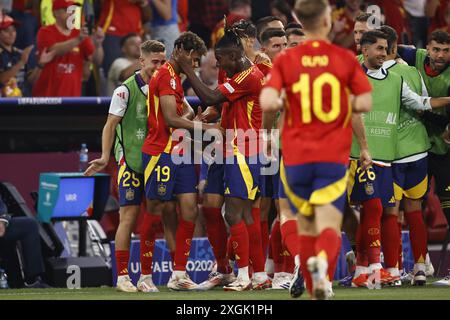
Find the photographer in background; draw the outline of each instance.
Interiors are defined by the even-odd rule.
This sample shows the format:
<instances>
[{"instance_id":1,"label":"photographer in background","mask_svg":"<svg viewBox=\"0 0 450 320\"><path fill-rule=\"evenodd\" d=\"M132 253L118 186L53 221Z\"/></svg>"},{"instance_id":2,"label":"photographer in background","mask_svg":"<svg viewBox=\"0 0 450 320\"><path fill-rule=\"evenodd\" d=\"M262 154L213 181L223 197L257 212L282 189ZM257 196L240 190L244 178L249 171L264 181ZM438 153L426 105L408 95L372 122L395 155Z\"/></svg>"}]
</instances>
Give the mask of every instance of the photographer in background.
<instances>
[{"instance_id":1,"label":"photographer in background","mask_svg":"<svg viewBox=\"0 0 450 320\"><path fill-rule=\"evenodd\" d=\"M50 286L43 281L41 277L44 273L44 266L41 253L40 236L39 238L38 223L34 219L27 217L12 217L7 214L7 207L0 196L0 256L7 264L15 259L17 242L21 245L23 260L23 266L25 278L24 284L25 288L50 288ZM7 273L11 273L13 271L6 269ZM13 270L16 272L20 272L20 270Z\"/></svg>"}]
</instances>

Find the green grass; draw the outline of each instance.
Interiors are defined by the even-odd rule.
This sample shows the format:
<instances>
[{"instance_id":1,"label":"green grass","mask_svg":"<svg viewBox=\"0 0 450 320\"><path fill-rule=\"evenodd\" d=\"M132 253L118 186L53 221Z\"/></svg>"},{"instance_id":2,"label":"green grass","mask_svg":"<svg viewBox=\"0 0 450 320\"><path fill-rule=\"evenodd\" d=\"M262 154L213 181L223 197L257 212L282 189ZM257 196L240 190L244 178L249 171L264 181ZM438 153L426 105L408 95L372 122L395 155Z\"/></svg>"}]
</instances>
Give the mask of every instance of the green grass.
<instances>
[{"instance_id":1,"label":"green grass","mask_svg":"<svg viewBox=\"0 0 450 320\"><path fill-rule=\"evenodd\" d=\"M104 287L106 288L84 288L77 290L72 290L60 288L48 289L18 289L0 290L0 300L292 300L286 290L278 290L250 291L237 293L225 292L219 288L205 292L171 292L165 287L160 287L161 293L124 293L116 292L114 288ZM430 284L424 287L405 286L398 288L393 288L387 287L380 290L370 290L363 288L342 288L334 286L335 297L334 300L450 300L450 287L437 287ZM309 295L305 294L301 297L301 300L307 300ZM430 279L430 283L436 279Z\"/></svg>"}]
</instances>

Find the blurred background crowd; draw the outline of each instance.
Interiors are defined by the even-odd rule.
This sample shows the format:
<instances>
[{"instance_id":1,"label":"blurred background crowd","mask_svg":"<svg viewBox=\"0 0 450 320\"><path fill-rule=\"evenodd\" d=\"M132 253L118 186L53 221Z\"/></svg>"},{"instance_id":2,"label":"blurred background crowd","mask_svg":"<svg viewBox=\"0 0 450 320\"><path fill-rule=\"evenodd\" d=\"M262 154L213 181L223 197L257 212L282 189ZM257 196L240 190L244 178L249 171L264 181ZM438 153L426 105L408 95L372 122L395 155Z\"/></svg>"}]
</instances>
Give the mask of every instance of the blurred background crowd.
<instances>
[{"instance_id":1,"label":"blurred background crowd","mask_svg":"<svg viewBox=\"0 0 450 320\"><path fill-rule=\"evenodd\" d=\"M90 0L0 0L0 97L49 97L106 96L111 95L114 88L139 68L139 47L142 41L153 39L162 41L167 46L167 55L171 54L174 41L182 31L190 30L199 35L211 49L223 30L225 12L228 26L242 19L256 22L262 17L274 16L280 19L284 25L298 21L292 9L294 0ZM333 0L333 28L329 36L332 42L355 51L353 28L355 19L360 13L376 6L380 9L382 20L396 30L401 44L409 44L420 48L425 46L429 34L437 28L449 32L450 22L450 0ZM214 79L216 70L214 56L211 54L204 59L204 66Z\"/></svg>"}]
</instances>

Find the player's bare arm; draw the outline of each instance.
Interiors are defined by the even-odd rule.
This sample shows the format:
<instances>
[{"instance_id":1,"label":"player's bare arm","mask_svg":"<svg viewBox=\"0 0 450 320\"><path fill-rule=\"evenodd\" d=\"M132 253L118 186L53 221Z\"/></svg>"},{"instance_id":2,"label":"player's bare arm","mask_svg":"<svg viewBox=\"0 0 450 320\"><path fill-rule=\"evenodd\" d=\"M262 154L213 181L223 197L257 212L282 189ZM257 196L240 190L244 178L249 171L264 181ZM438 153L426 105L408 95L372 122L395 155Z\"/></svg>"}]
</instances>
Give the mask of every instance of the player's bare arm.
<instances>
[{"instance_id":1,"label":"player's bare arm","mask_svg":"<svg viewBox=\"0 0 450 320\"><path fill-rule=\"evenodd\" d=\"M275 112L281 109L282 107L282 102L279 96L280 96L279 92L277 89L270 87L266 87L262 89L260 96L260 101L261 109L262 109L264 113L269 112Z\"/></svg>"},{"instance_id":2,"label":"player's bare arm","mask_svg":"<svg viewBox=\"0 0 450 320\"><path fill-rule=\"evenodd\" d=\"M372 164L372 159L369 150L366 138L364 124L362 118L360 114L352 114L352 129L355 136L358 144L360 148L360 161L362 169L365 170Z\"/></svg>"},{"instance_id":3,"label":"player's bare arm","mask_svg":"<svg viewBox=\"0 0 450 320\"><path fill-rule=\"evenodd\" d=\"M112 146L114 142L115 132L117 126L123 118L112 114L109 114L105 125L102 132L102 153L101 158L91 161L89 166L84 173L85 176L91 176L96 173L104 169L108 164L111 152Z\"/></svg>"},{"instance_id":4,"label":"player's bare arm","mask_svg":"<svg viewBox=\"0 0 450 320\"><path fill-rule=\"evenodd\" d=\"M165 95L160 97L161 110L162 110L164 118L168 126L175 128L180 128L189 130L193 132L196 123L200 125L203 130L214 129L212 128L218 129L217 125L206 124L201 122L195 122L179 116L177 113L177 106L175 96L171 95Z\"/></svg>"},{"instance_id":5,"label":"player's bare arm","mask_svg":"<svg viewBox=\"0 0 450 320\"><path fill-rule=\"evenodd\" d=\"M368 112L371 110L372 106L372 96L370 92L359 95L353 98L352 109L354 113Z\"/></svg>"},{"instance_id":6,"label":"player's bare arm","mask_svg":"<svg viewBox=\"0 0 450 320\"><path fill-rule=\"evenodd\" d=\"M189 103L186 99L183 99L183 117L188 120L194 120L195 114L194 110L193 109ZM201 111L201 107L199 107L200 109Z\"/></svg>"},{"instance_id":7,"label":"player's bare arm","mask_svg":"<svg viewBox=\"0 0 450 320\"><path fill-rule=\"evenodd\" d=\"M173 55L174 60L178 63L180 67L186 75L190 82L195 92L203 103L209 105L216 105L228 101L218 89L213 90L207 87L197 76L194 71L190 57L186 53L182 46L179 48L175 48Z\"/></svg>"}]
</instances>

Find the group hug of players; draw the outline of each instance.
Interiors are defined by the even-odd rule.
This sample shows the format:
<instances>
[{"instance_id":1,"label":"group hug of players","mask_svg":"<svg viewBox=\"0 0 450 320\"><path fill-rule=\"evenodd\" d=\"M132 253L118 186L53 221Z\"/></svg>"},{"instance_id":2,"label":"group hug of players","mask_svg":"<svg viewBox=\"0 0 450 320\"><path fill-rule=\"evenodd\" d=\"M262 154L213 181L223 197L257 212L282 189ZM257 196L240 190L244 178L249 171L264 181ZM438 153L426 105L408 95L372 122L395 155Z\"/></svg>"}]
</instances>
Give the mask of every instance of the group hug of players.
<instances>
[{"instance_id":1,"label":"group hug of players","mask_svg":"<svg viewBox=\"0 0 450 320\"><path fill-rule=\"evenodd\" d=\"M298 297L307 289L313 299L326 299L333 296L332 282L341 245L341 229L345 230L356 254L356 268L348 279L348 285L368 287L379 284L399 285L402 260L401 254L400 201L409 227L411 244L415 262L411 282L416 285L424 285L431 266L427 262L427 237L422 212L422 200L429 186L428 171L435 175L436 189L444 208L450 197L445 188L449 180L449 152L448 121L445 117L450 79L448 64L450 38L446 32L436 31L431 36L426 50L398 46L396 32L388 26L375 28L369 24L370 14L362 14L356 20L354 37L360 56L330 43L327 38L331 25L331 8L326 0L298 0L294 9L303 26L291 26L286 31L280 21L269 17L261 19L256 28L252 23L242 21L227 27L214 49L219 69L218 87L212 90L200 80L195 71L207 50L203 41L191 32L184 33L175 41L173 54L166 63L164 45L151 39L141 45L141 69L115 90L102 137L102 157L93 161L85 174L90 175L103 169L107 164L115 140L115 156L119 166L118 182L120 206L120 222L116 236L117 290L127 292L158 292L152 281L152 257L155 241L154 222L161 220L167 245L172 254L173 271L167 286L173 290L207 290L220 285L227 291L274 289L289 289L291 297ZM204 184L200 184L193 161L175 165L171 154L180 154L180 146L171 133L177 128L191 131L195 128L203 130L233 130L235 137L223 150L224 160L201 165ZM202 210L208 237L216 259L216 268L205 282L197 284L188 277L186 267L198 212L198 188L203 194ZM148 210L140 229L141 277L135 287L128 275L130 238L144 199ZM272 150L279 148L279 157L268 157L280 169L273 175L263 175L259 140L264 140ZM181 74L185 75L206 110L195 113L184 98ZM278 213L269 236L268 215L273 203ZM281 130L281 141L274 141L272 131ZM238 133L254 131L255 135L239 139ZM299 43L292 44L286 35L294 35ZM262 47L261 52L253 49L257 39ZM384 268L379 259L383 248ZM353 209L359 211L359 222ZM234 274L234 262L239 272Z\"/></svg>"}]
</instances>

